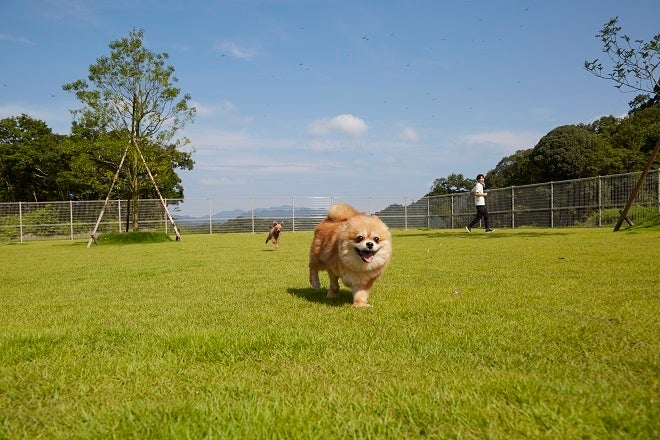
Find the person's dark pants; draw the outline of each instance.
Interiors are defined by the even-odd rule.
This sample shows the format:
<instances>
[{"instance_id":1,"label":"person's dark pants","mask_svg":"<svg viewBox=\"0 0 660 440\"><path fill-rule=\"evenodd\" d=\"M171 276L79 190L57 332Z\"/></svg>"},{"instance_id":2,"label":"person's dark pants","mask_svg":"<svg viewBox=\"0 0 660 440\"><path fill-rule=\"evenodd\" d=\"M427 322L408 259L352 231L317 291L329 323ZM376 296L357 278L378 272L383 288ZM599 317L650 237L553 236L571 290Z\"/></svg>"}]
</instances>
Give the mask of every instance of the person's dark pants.
<instances>
[{"instance_id":1,"label":"person's dark pants","mask_svg":"<svg viewBox=\"0 0 660 440\"><path fill-rule=\"evenodd\" d=\"M489 229L489 216L488 211L485 205L476 205L477 212L474 218L467 227L471 229L483 218L484 222L485 229Z\"/></svg>"}]
</instances>

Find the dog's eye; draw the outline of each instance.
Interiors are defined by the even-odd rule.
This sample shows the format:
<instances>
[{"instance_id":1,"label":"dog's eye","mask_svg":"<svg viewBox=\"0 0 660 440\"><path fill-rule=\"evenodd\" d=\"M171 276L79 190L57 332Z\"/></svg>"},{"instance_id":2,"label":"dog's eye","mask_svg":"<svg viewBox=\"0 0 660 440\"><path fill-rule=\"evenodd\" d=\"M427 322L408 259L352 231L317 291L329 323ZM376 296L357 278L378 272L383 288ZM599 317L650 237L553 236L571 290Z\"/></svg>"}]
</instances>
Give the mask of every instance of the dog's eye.
<instances>
[{"instance_id":1,"label":"dog's eye","mask_svg":"<svg viewBox=\"0 0 660 440\"><path fill-rule=\"evenodd\" d=\"M375 236L373 239L375 243L379 243L379 239L380 240L378 236Z\"/></svg>"},{"instance_id":2,"label":"dog's eye","mask_svg":"<svg viewBox=\"0 0 660 440\"><path fill-rule=\"evenodd\" d=\"M355 239L356 243L359 243L363 241L365 237L362 235L358 235Z\"/></svg>"}]
</instances>

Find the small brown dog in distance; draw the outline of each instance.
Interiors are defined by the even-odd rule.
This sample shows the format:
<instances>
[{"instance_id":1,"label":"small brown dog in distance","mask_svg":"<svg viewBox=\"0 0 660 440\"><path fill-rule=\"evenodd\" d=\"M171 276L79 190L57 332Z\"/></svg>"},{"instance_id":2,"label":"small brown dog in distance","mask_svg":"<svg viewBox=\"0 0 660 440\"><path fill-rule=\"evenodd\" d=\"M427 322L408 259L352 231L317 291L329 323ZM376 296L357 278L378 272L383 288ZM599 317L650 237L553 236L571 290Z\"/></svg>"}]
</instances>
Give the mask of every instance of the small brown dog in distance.
<instances>
[{"instance_id":1,"label":"small brown dog in distance","mask_svg":"<svg viewBox=\"0 0 660 440\"><path fill-rule=\"evenodd\" d=\"M269 233L265 243L268 243L268 241L272 240L276 251L279 247L279 241L283 226L283 223L279 223L274 220L271 226Z\"/></svg>"},{"instance_id":2,"label":"small brown dog in distance","mask_svg":"<svg viewBox=\"0 0 660 440\"><path fill-rule=\"evenodd\" d=\"M368 299L372 285L384 272L390 261L392 250L391 234L386 226L378 217L359 212L349 205L340 203L331 206L325 219L316 226L310 251L309 270L309 281L311 286L316 289L320 288L318 271L323 270L328 272L330 283L327 298L337 299L339 291L339 278L343 284L352 289L354 307L370 307Z\"/></svg>"}]
</instances>

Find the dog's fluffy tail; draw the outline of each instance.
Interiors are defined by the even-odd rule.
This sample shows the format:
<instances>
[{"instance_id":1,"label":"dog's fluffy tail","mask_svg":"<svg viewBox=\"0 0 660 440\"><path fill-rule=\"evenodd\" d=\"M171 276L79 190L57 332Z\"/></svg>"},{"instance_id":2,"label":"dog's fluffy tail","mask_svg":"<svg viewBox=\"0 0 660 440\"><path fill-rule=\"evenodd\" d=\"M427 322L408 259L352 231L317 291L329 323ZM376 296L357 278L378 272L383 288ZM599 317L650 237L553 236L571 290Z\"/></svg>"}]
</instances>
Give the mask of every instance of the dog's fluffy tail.
<instances>
[{"instance_id":1,"label":"dog's fluffy tail","mask_svg":"<svg viewBox=\"0 0 660 440\"><path fill-rule=\"evenodd\" d=\"M331 206L328 211L327 215L327 219L331 221L337 221L335 222L345 221L353 217L365 214L356 210L351 206L347 204L343 203L338 203Z\"/></svg>"}]
</instances>

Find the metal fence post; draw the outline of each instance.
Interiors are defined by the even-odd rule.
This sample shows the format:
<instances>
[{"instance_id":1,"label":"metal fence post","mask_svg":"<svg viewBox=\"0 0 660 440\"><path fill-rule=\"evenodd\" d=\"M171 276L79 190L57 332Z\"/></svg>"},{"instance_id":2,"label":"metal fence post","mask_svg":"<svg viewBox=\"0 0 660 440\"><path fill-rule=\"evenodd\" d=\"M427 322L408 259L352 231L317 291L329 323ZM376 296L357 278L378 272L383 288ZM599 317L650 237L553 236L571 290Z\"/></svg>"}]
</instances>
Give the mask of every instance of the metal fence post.
<instances>
[{"instance_id":1,"label":"metal fence post","mask_svg":"<svg viewBox=\"0 0 660 440\"><path fill-rule=\"evenodd\" d=\"M23 226L22 207L22 202L19 202L19 227L20 243L23 243Z\"/></svg>"},{"instance_id":2,"label":"metal fence post","mask_svg":"<svg viewBox=\"0 0 660 440\"><path fill-rule=\"evenodd\" d=\"M511 189L511 207L510 205L511 213L511 227L515 229L515 187L512 186Z\"/></svg>"},{"instance_id":3,"label":"metal fence post","mask_svg":"<svg viewBox=\"0 0 660 440\"><path fill-rule=\"evenodd\" d=\"M122 229L121 208L121 199L118 199L118 232L120 233L122 232L121 227Z\"/></svg>"},{"instance_id":4,"label":"metal fence post","mask_svg":"<svg viewBox=\"0 0 660 440\"><path fill-rule=\"evenodd\" d=\"M455 211L454 205L455 201L455 195L452 193L450 197L450 221L451 229L454 229L455 227L454 217Z\"/></svg>"},{"instance_id":5,"label":"metal fence post","mask_svg":"<svg viewBox=\"0 0 660 440\"><path fill-rule=\"evenodd\" d=\"M208 200L209 218L209 234L211 235L213 234L212 225L212 200L209 196Z\"/></svg>"},{"instance_id":6,"label":"metal fence post","mask_svg":"<svg viewBox=\"0 0 660 440\"><path fill-rule=\"evenodd\" d=\"M656 170L655 169L655 174L657 174L656 178L657 182L657 199L656 199L658 211L660 212L660 169Z\"/></svg>"},{"instance_id":7,"label":"metal fence post","mask_svg":"<svg viewBox=\"0 0 660 440\"><path fill-rule=\"evenodd\" d=\"M598 179L598 226L601 227L602 225L602 208L603 210L602 201L602 178L599 174Z\"/></svg>"},{"instance_id":8,"label":"metal fence post","mask_svg":"<svg viewBox=\"0 0 660 440\"><path fill-rule=\"evenodd\" d=\"M431 230L431 198L427 196L426 201L426 227Z\"/></svg>"},{"instance_id":9,"label":"metal fence post","mask_svg":"<svg viewBox=\"0 0 660 440\"><path fill-rule=\"evenodd\" d=\"M168 229L167 231L167 217L166 214L163 218L164 222L164 231L167 236ZM162 200L162 206L165 207L167 206L167 200L168 199L164 198Z\"/></svg>"},{"instance_id":10,"label":"metal fence post","mask_svg":"<svg viewBox=\"0 0 660 440\"><path fill-rule=\"evenodd\" d=\"M73 216L73 204L72 200L69 200L70 216L70 237L72 241L74 239L74 235Z\"/></svg>"},{"instance_id":11,"label":"metal fence post","mask_svg":"<svg viewBox=\"0 0 660 440\"><path fill-rule=\"evenodd\" d=\"M404 197L404 229L407 230L408 228L408 221L407 206L408 208L407 201L407 197Z\"/></svg>"},{"instance_id":12,"label":"metal fence post","mask_svg":"<svg viewBox=\"0 0 660 440\"><path fill-rule=\"evenodd\" d=\"M252 196L250 197L251 209L251 228L253 235L255 232L255 217L254 200L254 196Z\"/></svg>"},{"instance_id":13,"label":"metal fence post","mask_svg":"<svg viewBox=\"0 0 660 440\"><path fill-rule=\"evenodd\" d=\"M550 216L550 228L554 228L554 182L552 181L548 183L550 190L550 198L549 202L550 204L549 208Z\"/></svg>"}]
</instances>

